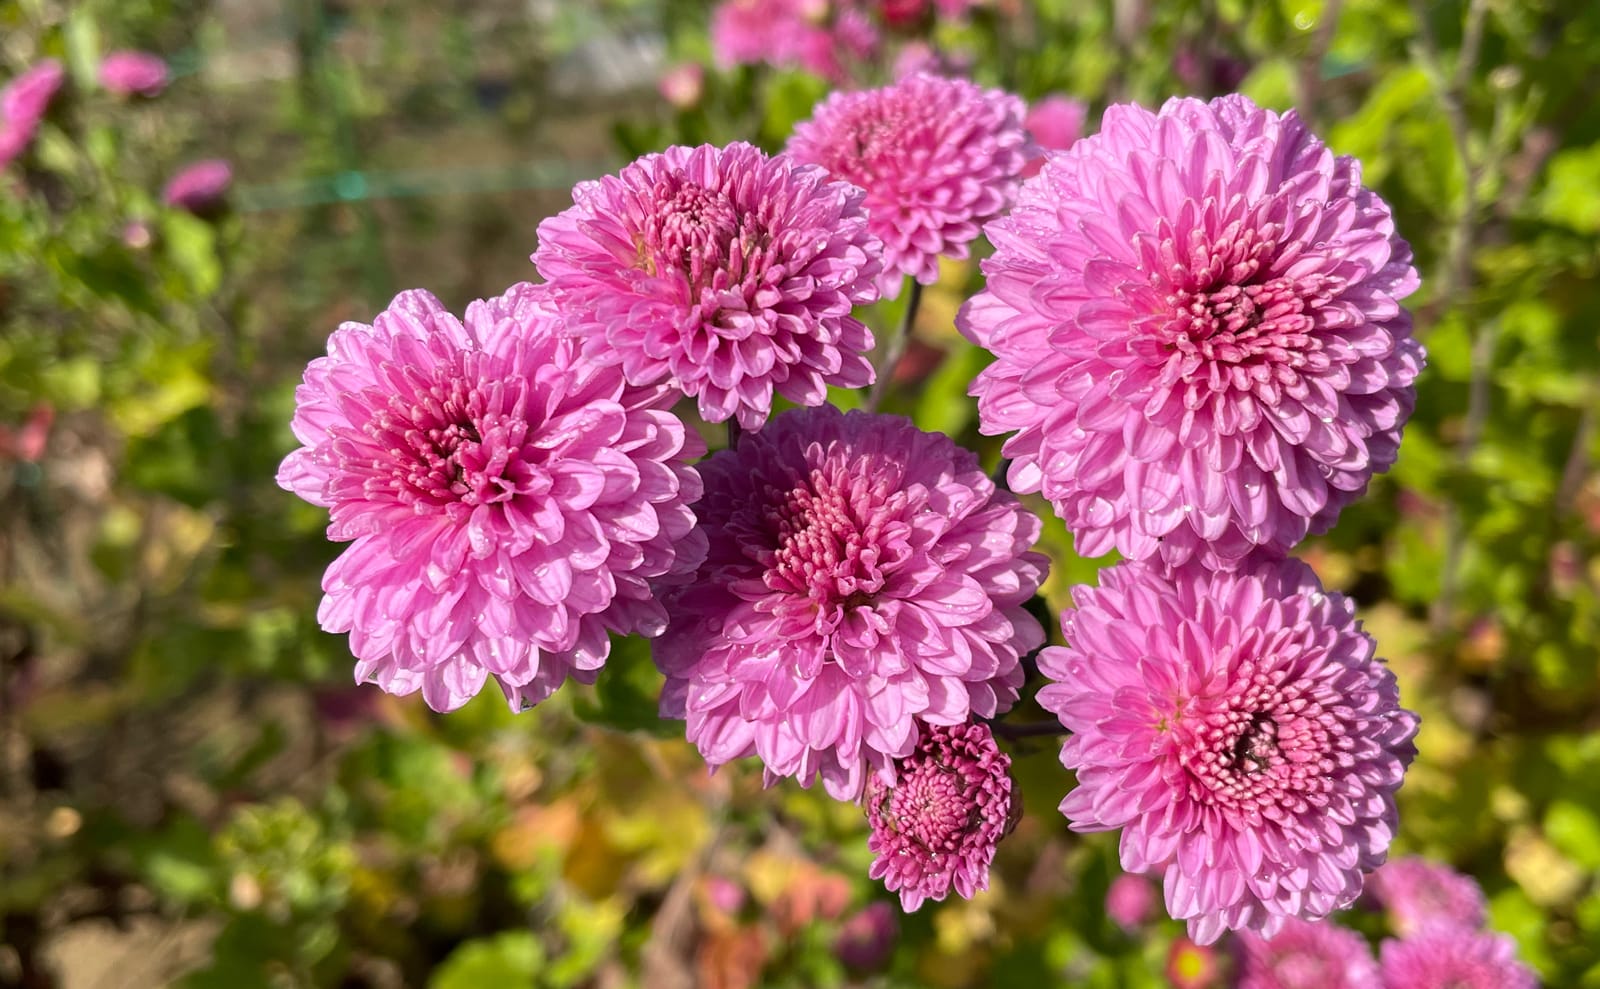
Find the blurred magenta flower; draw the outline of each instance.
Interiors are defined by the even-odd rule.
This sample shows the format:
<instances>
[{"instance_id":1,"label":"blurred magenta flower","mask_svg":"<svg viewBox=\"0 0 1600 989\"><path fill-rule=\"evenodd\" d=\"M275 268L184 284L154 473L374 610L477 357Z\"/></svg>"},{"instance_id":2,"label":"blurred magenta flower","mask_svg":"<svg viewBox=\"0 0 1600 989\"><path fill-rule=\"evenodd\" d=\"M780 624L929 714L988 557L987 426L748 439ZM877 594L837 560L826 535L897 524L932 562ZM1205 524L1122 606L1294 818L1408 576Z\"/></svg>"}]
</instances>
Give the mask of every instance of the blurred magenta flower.
<instances>
[{"instance_id":1,"label":"blurred magenta flower","mask_svg":"<svg viewBox=\"0 0 1600 989\"><path fill-rule=\"evenodd\" d=\"M1126 932L1133 933L1150 921L1159 903L1155 887L1151 880L1141 875L1120 874L1110 884L1106 893L1105 909L1107 916Z\"/></svg>"},{"instance_id":2,"label":"blurred magenta flower","mask_svg":"<svg viewBox=\"0 0 1600 989\"><path fill-rule=\"evenodd\" d=\"M917 747L910 755L896 762L893 784L876 773L868 779L864 799L870 824L869 848L876 855L868 874L899 895L904 910L915 911L927 900L943 901L952 890L966 898L988 888L988 876L997 845L1014 827L1010 757L1000 752L987 725L971 722L952 726L923 725Z\"/></svg>"},{"instance_id":3,"label":"blurred magenta flower","mask_svg":"<svg viewBox=\"0 0 1600 989\"><path fill-rule=\"evenodd\" d=\"M884 242L885 266L880 281L884 297L895 298L906 274L926 285L938 280L938 257L965 258L984 223L1005 211L1014 200L1024 160L1023 102L997 89L985 90L964 79L949 79L923 73L907 77L885 88L858 92L835 92L817 106L810 120L798 124L788 143L788 152L801 161L823 165L833 176L865 188L870 230Z\"/></svg>"},{"instance_id":4,"label":"blurred magenta flower","mask_svg":"<svg viewBox=\"0 0 1600 989\"><path fill-rule=\"evenodd\" d=\"M1082 136L1088 107L1081 102L1061 95L1051 95L1038 100L1029 107L1024 125L1040 155L1029 160L1023 171L1023 178L1030 178L1041 170L1046 157L1042 152L1065 151Z\"/></svg>"},{"instance_id":5,"label":"blurred magenta flower","mask_svg":"<svg viewBox=\"0 0 1600 989\"><path fill-rule=\"evenodd\" d=\"M1368 943L1360 934L1327 920L1315 922L1291 919L1270 939L1247 930L1238 934L1238 971L1234 989L1382 989L1377 966Z\"/></svg>"},{"instance_id":6,"label":"blurred magenta flower","mask_svg":"<svg viewBox=\"0 0 1600 989\"><path fill-rule=\"evenodd\" d=\"M1095 557L1109 552L1176 565L1196 556L1211 568L1231 568L1258 547L1281 555L1309 533L1322 531L1394 461L1424 355L1399 302L1419 284L1408 244L1397 236L1388 206L1361 183L1358 162L1333 155L1292 113L1280 116L1233 95L1215 101L1171 100L1157 114L1129 104L1108 108L1100 131L1056 155L1023 188L1016 210L986 228L997 252L983 264L988 286L963 306L956 323L967 337L998 356L974 383L983 433L1016 433L1005 444L1013 490L1045 493L1072 531L1078 553Z\"/></svg>"},{"instance_id":7,"label":"blurred magenta flower","mask_svg":"<svg viewBox=\"0 0 1600 989\"><path fill-rule=\"evenodd\" d=\"M1077 773L1077 786L1060 805L1075 831L1123 830L1119 854L1125 871L1163 877L1168 911L1189 923L1189 937L1207 945L1227 930L1255 930L1270 938L1290 916L1314 921L1351 904L1362 891L1362 874L1382 863L1396 826L1395 793L1415 752L1416 715L1400 707L1394 675L1374 655L1374 642L1356 622L1354 605L1342 595L1324 591L1309 567L1297 560L1255 557L1236 573L1210 572L1192 563L1169 576L1153 565L1130 561L1100 571L1100 586L1075 589L1075 606L1060 616L1066 646L1045 648L1037 664L1048 681L1036 698L1074 734L1063 743L1061 761Z\"/></svg>"},{"instance_id":8,"label":"blurred magenta flower","mask_svg":"<svg viewBox=\"0 0 1600 989\"><path fill-rule=\"evenodd\" d=\"M1516 958L1516 942L1507 935L1445 924L1433 926L1407 938L1385 940L1380 947L1381 989L1535 989L1539 981L1532 970Z\"/></svg>"},{"instance_id":9,"label":"blurred magenta flower","mask_svg":"<svg viewBox=\"0 0 1600 989\"><path fill-rule=\"evenodd\" d=\"M850 67L871 57L882 42L869 16L853 3L834 4L827 0L723 0L712 13L711 44L717 64L725 68L743 64L767 64L783 68L801 68L841 85L849 79Z\"/></svg>"},{"instance_id":10,"label":"blurred magenta flower","mask_svg":"<svg viewBox=\"0 0 1600 989\"><path fill-rule=\"evenodd\" d=\"M866 906L845 921L834 944L834 953L844 965L857 972L873 971L884 966L892 954L900 930L894 909L888 902L879 900Z\"/></svg>"},{"instance_id":11,"label":"blurred magenta flower","mask_svg":"<svg viewBox=\"0 0 1600 989\"><path fill-rule=\"evenodd\" d=\"M99 78L103 87L109 91L121 95L136 95L153 96L158 94L167 86L169 75L167 64L159 57L148 53L136 51L120 51L107 55L102 61L99 68Z\"/></svg>"},{"instance_id":12,"label":"blurred magenta flower","mask_svg":"<svg viewBox=\"0 0 1600 989\"><path fill-rule=\"evenodd\" d=\"M1173 989L1217 989L1221 986L1222 970L1217 951L1210 946L1197 944L1187 938L1181 936L1174 939L1169 948L1165 975Z\"/></svg>"},{"instance_id":13,"label":"blurred magenta flower","mask_svg":"<svg viewBox=\"0 0 1600 989\"><path fill-rule=\"evenodd\" d=\"M162 199L167 205L200 215L211 213L223 205L232 182L232 166L223 159L207 159L187 165L170 179L163 190Z\"/></svg>"},{"instance_id":14,"label":"blurred magenta flower","mask_svg":"<svg viewBox=\"0 0 1600 989\"><path fill-rule=\"evenodd\" d=\"M20 427L14 430L8 426L0 425L0 462L9 461L27 463L36 463L42 459L47 449L50 431L55 419L55 407L47 402L42 402L34 406Z\"/></svg>"},{"instance_id":15,"label":"blurred magenta flower","mask_svg":"<svg viewBox=\"0 0 1600 989\"><path fill-rule=\"evenodd\" d=\"M759 429L770 414L774 393L801 405L821 404L828 386L858 387L873 381L873 368L864 354L874 346L871 333L852 313L853 306L875 301L880 245L869 229L861 191L786 156L770 157L747 143L726 146L677 147L642 157L617 174L576 186L573 207L540 223L534 262L564 311L566 332L582 339L585 356L600 364L619 364L628 381L642 386L664 381L697 401L701 416L712 423L734 418L746 429Z\"/></svg>"},{"instance_id":16,"label":"blurred magenta flower","mask_svg":"<svg viewBox=\"0 0 1600 989\"><path fill-rule=\"evenodd\" d=\"M705 69L699 63L685 62L674 66L667 70L658 81L658 91L669 104L680 110L689 109L699 104L703 93Z\"/></svg>"},{"instance_id":17,"label":"blurred magenta flower","mask_svg":"<svg viewBox=\"0 0 1600 989\"><path fill-rule=\"evenodd\" d=\"M913 755L920 723L949 727L1006 710L1015 702L1023 676L1019 657L1042 643L1044 631L1024 607L1044 575L1047 559L1031 550L1041 524L1008 493L995 488L973 456L942 434L920 432L905 418L822 408L790 410L699 465L706 492L694 508L711 551L693 581L662 593L671 624L652 652L667 681L661 700L664 716L687 719L686 734L713 767L754 754L763 761L769 783L791 775L807 787L820 777L827 792L839 800L857 800L870 772L894 783L896 761Z\"/></svg>"},{"instance_id":18,"label":"blurred magenta flower","mask_svg":"<svg viewBox=\"0 0 1600 989\"><path fill-rule=\"evenodd\" d=\"M61 62L54 59L44 59L15 78L0 91L0 169L24 152L35 136L51 101L62 85L65 75Z\"/></svg>"},{"instance_id":19,"label":"blurred magenta flower","mask_svg":"<svg viewBox=\"0 0 1600 989\"><path fill-rule=\"evenodd\" d=\"M329 338L329 356L312 361L296 394L295 435L304 445L286 457L278 473L279 485L330 511L329 538L352 544L327 570L318 621L330 632L349 632L357 678L402 696L421 689L428 706L443 712L462 706L492 677L516 709L545 700L567 678L591 684L608 657L611 632L657 635L667 621L647 582L692 572L705 551L688 504L701 489L689 460L703 452L698 436L669 412L675 394L663 387L632 389L616 369L594 367L561 332L543 286L519 285L502 298L475 302L459 320L426 291L403 292L371 324L345 323Z\"/></svg>"},{"instance_id":20,"label":"blurred magenta flower","mask_svg":"<svg viewBox=\"0 0 1600 989\"><path fill-rule=\"evenodd\" d=\"M1393 931L1401 937L1410 936L1438 923L1472 928L1481 927L1487 920L1487 903L1476 881L1443 864L1412 856L1389 860L1368 879L1368 892L1385 910Z\"/></svg>"}]
</instances>

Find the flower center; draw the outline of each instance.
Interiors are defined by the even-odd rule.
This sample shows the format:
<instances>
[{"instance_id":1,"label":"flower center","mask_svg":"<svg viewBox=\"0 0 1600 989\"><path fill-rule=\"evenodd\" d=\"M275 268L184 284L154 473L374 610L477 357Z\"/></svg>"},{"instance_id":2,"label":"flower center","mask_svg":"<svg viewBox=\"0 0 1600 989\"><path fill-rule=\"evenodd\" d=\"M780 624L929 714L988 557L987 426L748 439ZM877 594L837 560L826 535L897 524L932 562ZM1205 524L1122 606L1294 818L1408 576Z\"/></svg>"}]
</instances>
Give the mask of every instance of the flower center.
<instances>
[{"instance_id":1,"label":"flower center","mask_svg":"<svg viewBox=\"0 0 1600 989\"><path fill-rule=\"evenodd\" d=\"M836 606L848 610L871 604L886 581L883 547L890 532L892 516L889 502L874 504L874 499L863 497L865 485L859 481L860 491L835 484L822 470L813 470L806 484L799 485L765 509L765 524L776 545L757 557L766 569L765 582L770 589L807 597L826 610Z\"/></svg>"},{"instance_id":2,"label":"flower center","mask_svg":"<svg viewBox=\"0 0 1600 989\"><path fill-rule=\"evenodd\" d=\"M654 214L647 219L639 247L641 264L653 274L665 269L682 274L697 288L705 286L714 272L727 266L740 233L740 217L733 203L726 194L671 175L658 183L652 197L657 206Z\"/></svg>"},{"instance_id":3,"label":"flower center","mask_svg":"<svg viewBox=\"0 0 1600 989\"><path fill-rule=\"evenodd\" d=\"M1283 811L1299 813L1326 802L1339 752L1349 747L1333 714L1302 684L1287 682L1282 671L1241 670L1243 684L1223 697L1194 699L1178 722L1179 737L1178 757L1191 776L1191 791L1195 798L1216 807L1250 814L1263 813L1276 818Z\"/></svg>"},{"instance_id":4,"label":"flower center","mask_svg":"<svg viewBox=\"0 0 1600 989\"><path fill-rule=\"evenodd\" d=\"M957 770L925 764L916 771L906 774L888 796L888 811L885 817L895 831L931 852L959 852L964 837L974 831L982 820L982 810L969 792L969 781Z\"/></svg>"},{"instance_id":5,"label":"flower center","mask_svg":"<svg viewBox=\"0 0 1600 989\"><path fill-rule=\"evenodd\" d=\"M1321 341L1312 335L1313 323L1307 312L1307 295L1312 293L1312 286L1277 277L1260 284L1237 285L1229 284L1210 291L1175 290L1166 297L1172 313L1164 329L1172 349L1185 355L1195 355L1203 361L1227 364L1271 363L1298 369L1312 362L1310 355L1322 349Z\"/></svg>"},{"instance_id":6,"label":"flower center","mask_svg":"<svg viewBox=\"0 0 1600 989\"><path fill-rule=\"evenodd\" d=\"M536 488L541 474L530 461L535 452L527 443L530 425L520 414L520 403L508 401L512 385L503 381L485 381L476 374L481 354L463 354L457 363L438 367L431 382L416 381L417 388L404 398L393 394L364 426L366 434L389 453L393 464L386 478L372 478L367 484L391 487L402 503L411 505L418 513L456 505L473 506L503 502ZM420 372L405 372L420 379Z\"/></svg>"}]
</instances>

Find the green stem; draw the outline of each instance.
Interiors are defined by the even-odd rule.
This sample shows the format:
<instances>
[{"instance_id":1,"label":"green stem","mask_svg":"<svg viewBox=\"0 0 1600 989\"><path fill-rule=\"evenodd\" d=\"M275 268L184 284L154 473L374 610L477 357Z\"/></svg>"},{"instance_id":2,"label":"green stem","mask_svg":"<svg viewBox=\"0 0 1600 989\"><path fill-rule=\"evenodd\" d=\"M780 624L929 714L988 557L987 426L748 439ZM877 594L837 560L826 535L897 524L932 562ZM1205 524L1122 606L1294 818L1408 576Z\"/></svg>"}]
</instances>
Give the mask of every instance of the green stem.
<instances>
[{"instance_id":1,"label":"green stem","mask_svg":"<svg viewBox=\"0 0 1600 989\"><path fill-rule=\"evenodd\" d=\"M892 337L887 341L883 360L876 370L876 377L869 391L865 407L869 411L877 411L894 375L895 370L903 357L907 347L921 299L923 285L912 277L902 319Z\"/></svg>"}]
</instances>

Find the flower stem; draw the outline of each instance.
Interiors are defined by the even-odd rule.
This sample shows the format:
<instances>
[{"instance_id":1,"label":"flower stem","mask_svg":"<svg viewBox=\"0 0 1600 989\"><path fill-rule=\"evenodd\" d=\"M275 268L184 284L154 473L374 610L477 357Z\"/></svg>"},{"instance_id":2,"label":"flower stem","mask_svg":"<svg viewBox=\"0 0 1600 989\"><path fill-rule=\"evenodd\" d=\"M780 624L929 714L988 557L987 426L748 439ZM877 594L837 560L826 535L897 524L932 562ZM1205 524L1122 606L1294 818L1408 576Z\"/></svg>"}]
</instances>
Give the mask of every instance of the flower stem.
<instances>
[{"instance_id":1,"label":"flower stem","mask_svg":"<svg viewBox=\"0 0 1600 989\"><path fill-rule=\"evenodd\" d=\"M1034 737L1061 736L1070 734L1069 730L1056 720L1011 724L1000 721L990 721L988 726L994 735L1011 740Z\"/></svg>"},{"instance_id":2,"label":"flower stem","mask_svg":"<svg viewBox=\"0 0 1600 989\"><path fill-rule=\"evenodd\" d=\"M922 295L922 285L912 277L910 283L906 304L902 318L894 334L887 343L883 360L876 370L876 376L869 392L865 407L870 412L877 411L893 377L894 373L906 350Z\"/></svg>"},{"instance_id":3,"label":"flower stem","mask_svg":"<svg viewBox=\"0 0 1600 989\"><path fill-rule=\"evenodd\" d=\"M743 431L736 417L731 417L726 421L727 431L727 448L731 450L736 450L743 435Z\"/></svg>"}]
</instances>

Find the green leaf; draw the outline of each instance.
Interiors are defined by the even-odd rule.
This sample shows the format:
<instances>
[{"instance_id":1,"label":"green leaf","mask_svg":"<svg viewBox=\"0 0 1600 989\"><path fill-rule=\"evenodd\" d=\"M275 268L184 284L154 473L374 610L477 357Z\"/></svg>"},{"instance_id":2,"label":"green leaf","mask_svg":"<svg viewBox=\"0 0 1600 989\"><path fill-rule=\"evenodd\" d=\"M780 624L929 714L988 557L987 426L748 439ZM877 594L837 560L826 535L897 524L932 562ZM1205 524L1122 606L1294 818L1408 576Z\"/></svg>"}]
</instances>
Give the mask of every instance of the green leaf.
<instances>
[{"instance_id":1,"label":"green leaf","mask_svg":"<svg viewBox=\"0 0 1600 989\"><path fill-rule=\"evenodd\" d=\"M651 660L649 643L639 636L614 636L610 656L592 688L575 692L573 699L574 713L583 720L621 731L643 731L658 737L678 737L682 726L659 716L659 699L663 678Z\"/></svg>"},{"instance_id":2,"label":"green leaf","mask_svg":"<svg viewBox=\"0 0 1600 989\"><path fill-rule=\"evenodd\" d=\"M429 989L516 989L521 986L531 989L544 962L544 951L532 932L526 931L512 931L462 944L435 970L428 982Z\"/></svg>"}]
</instances>

